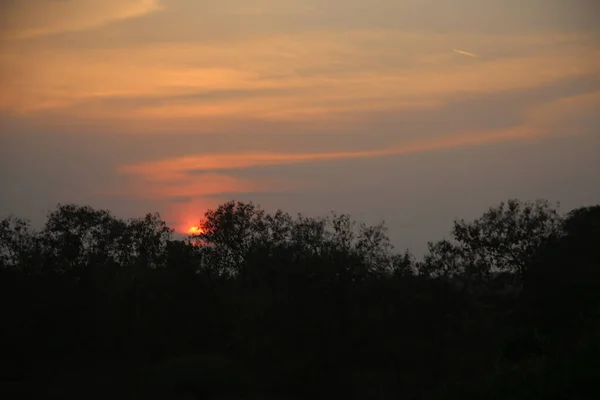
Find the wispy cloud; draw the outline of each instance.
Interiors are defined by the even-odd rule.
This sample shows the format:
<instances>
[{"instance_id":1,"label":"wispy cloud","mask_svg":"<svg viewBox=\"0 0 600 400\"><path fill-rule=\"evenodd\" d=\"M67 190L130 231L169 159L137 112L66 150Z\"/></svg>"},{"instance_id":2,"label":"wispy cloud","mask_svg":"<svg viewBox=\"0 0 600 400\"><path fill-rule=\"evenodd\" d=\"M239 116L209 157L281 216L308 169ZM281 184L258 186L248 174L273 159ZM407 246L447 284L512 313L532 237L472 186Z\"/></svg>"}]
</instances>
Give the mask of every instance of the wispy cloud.
<instances>
[{"instance_id":1,"label":"wispy cloud","mask_svg":"<svg viewBox=\"0 0 600 400\"><path fill-rule=\"evenodd\" d=\"M0 38L6 39L24 39L66 32L71 32L97 28L115 21L137 17L162 9L159 0L73 0L63 1L57 0L53 1L45 0L10 1L3 11L4 16L0 16Z\"/></svg>"},{"instance_id":2,"label":"wispy cloud","mask_svg":"<svg viewBox=\"0 0 600 400\"><path fill-rule=\"evenodd\" d=\"M600 105L599 92L591 92L555 100L539 105L535 105L523 111L523 121L520 125L488 131L476 131L460 134L443 135L427 140L418 140L376 149L353 151L327 152L291 152L257 151L193 154L154 161L126 164L118 167L118 173L128 178L132 183L121 194L127 196L133 196L157 198L178 198L185 197L189 199L228 194L268 191L284 191L310 187L311 182L294 182L287 180L282 176L277 179L243 178L235 177L237 171L257 167L271 167L374 158L399 156L409 154L472 146L484 145L506 141L524 141L538 139L546 135L555 133L550 126L573 120L574 116L593 114L593 110Z\"/></svg>"},{"instance_id":3,"label":"wispy cloud","mask_svg":"<svg viewBox=\"0 0 600 400\"><path fill-rule=\"evenodd\" d=\"M535 136L536 132L525 126L513 127L515 128L486 132L481 132L412 143L401 146L364 151L312 153L240 152L236 153L204 154L179 157L156 161L124 165L118 168L118 172L131 178L133 183L123 192L133 196L152 197L210 196L225 193L245 193L268 190L286 190L297 187L296 183L283 180L246 180L231 176L231 171L260 166L276 166L307 163L392 156L496 142L506 140L526 140Z\"/></svg>"},{"instance_id":4,"label":"wispy cloud","mask_svg":"<svg viewBox=\"0 0 600 400\"><path fill-rule=\"evenodd\" d=\"M464 64L448 56L447 40L435 35L420 37L397 33L356 32L344 35L330 32L309 34L292 38L281 37L237 41L229 47L200 44L128 49L70 49L7 53L0 61L2 70L10 71L11 79L3 78L3 90L0 94L0 109L21 116L55 117L62 122L80 119L99 119L110 132L132 124L140 131L172 130L172 123L187 124L190 131L204 125L202 121L226 121L250 119L272 121L311 121L315 125L341 117L353 121L361 113L388 110L402 110L439 105L461 93L489 93L537 87L570 77L598 73L599 47L572 38L563 45L560 53L546 46L535 47L533 42L525 45L530 54L520 53ZM495 45L507 49L509 44L495 38Z\"/></svg>"},{"instance_id":5,"label":"wispy cloud","mask_svg":"<svg viewBox=\"0 0 600 400\"><path fill-rule=\"evenodd\" d=\"M467 56L469 57L478 58L479 56L473 53L468 52L454 48L453 51L458 54Z\"/></svg>"}]
</instances>

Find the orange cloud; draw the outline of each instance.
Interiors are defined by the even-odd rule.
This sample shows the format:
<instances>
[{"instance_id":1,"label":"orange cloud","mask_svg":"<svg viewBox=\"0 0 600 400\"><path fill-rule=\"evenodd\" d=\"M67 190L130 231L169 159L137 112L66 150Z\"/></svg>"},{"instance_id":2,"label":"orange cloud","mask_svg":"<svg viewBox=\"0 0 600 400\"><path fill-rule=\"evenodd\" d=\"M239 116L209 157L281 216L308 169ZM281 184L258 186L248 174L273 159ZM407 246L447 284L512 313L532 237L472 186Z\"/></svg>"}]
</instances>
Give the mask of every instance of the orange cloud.
<instances>
[{"instance_id":1,"label":"orange cloud","mask_svg":"<svg viewBox=\"0 0 600 400\"><path fill-rule=\"evenodd\" d=\"M333 117L353 121L358 113L386 110L402 110L436 106L461 93L490 93L539 87L563 79L585 75L599 75L600 49L585 36L509 37L479 35L475 38L426 34L420 35L389 31L355 31L351 32L315 32L292 36L273 36L249 39L236 38L223 45L195 43L160 45L129 48L14 48L3 50L0 67L10 73L4 74L0 105L5 112L47 118L54 116L56 121L99 119L110 130L129 126L138 131L172 130L171 123L176 122L186 130L195 129L201 121L230 121L234 118L268 121L311 121L316 126ZM466 63L451 50L454 42L463 44L481 56Z\"/></svg>"},{"instance_id":2,"label":"orange cloud","mask_svg":"<svg viewBox=\"0 0 600 400\"><path fill-rule=\"evenodd\" d=\"M306 153L302 154L286 153L274 153L270 152L258 153L209 154L193 156L188 156L154 162L126 165L120 168L120 172L139 176L150 182L167 182L185 179L190 173L247 168L257 166L270 166L303 163L314 161L321 161L341 159L373 157L389 154L393 154L393 150L366 151L330 153Z\"/></svg>"},{"instance_id":3,"label":"orange cloud","mask_svg":"<svg viewBox=\"0 0 600 400\"><path fill-rule=\"evenodd\" d=\"M26 1L16 1L9 5L5 15L0 18L0 35L6 39L23 39L59 33L85 30L99 27L114 21L137 17L161 9L158 0L74 0L64 1L28 0Z\"/></svg>"},{"instance_id":4,"label":"orange cloud","mask_svg":"<svg viewBox=\"0 0 600 400\"><path fill-rule=\"evenodd\" d=\"M572 121L586 115L593 115L594 110L600 107L600 91L560 99L532 107L523 112L524 123L511 128L461 134L409 142L386 148L339 152L298 152L292 153L263 151L258 152L210 153L183 156L154 161L122 165L118 169L119 173L130 178L133 183L121 194L153 198L187 198L267 191L283 191L305 187L311 183L303 182L289 182L284 180L244 179L231 176L229 171L249 168L287 165L326 161L397 156L406 154L518 140L532 140L554 133L553 126L565 121Z\"/></svg>"},{"instance_id":5,"label":"orange cloud","mask_svg":"<svg viewBox=\"0 0 600 400\"><path fill-rule=\"evenodd\" d=\"M391 148L365 151L318 153L281 153L267 152L206 154L174 158L153 162L125 165L119 168L119 172L136 175L153 182L166 182L185 178L190 173L237 169L259 166L270 166L334 160L366 158L398 155L449 148L464 145L478 144L505 139L526 138L532 134L532 130L525 127L515 127L517 128L487 132L473 133L426 141L422 141Z\"/></svg>"},{"instance_id":6,"label":"orange cloud","mask_svg":"<svg viewBox=\"0 0 600 400\"><path fill-rule=\"evenodd\" d=\"M319 153L287 153L265 152L241 153L203 154L121 166L118 171L130 177L134 183L128 186L124 193L130 196L156 198L190 198L225 194L258 192L263 191L283 191L302 187L305 183L286 182L285 180L247 179L237 178L217 171L241 169L258 166L269 166L299 164L312 162L392 156L464 146L484 144L507 140L526 140L535 137L538 132L525 126L510 129L470 134L413 143L395 147L366 151Z\"/></svg>"}]
</instances>

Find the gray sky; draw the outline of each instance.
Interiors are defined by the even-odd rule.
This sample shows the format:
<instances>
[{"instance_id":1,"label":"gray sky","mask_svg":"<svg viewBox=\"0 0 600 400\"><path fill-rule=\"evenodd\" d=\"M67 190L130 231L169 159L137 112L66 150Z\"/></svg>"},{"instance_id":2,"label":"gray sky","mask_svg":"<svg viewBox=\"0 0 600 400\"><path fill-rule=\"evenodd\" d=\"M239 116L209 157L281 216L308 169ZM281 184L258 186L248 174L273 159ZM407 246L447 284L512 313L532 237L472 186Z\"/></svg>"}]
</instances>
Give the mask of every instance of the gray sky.
<instances>
[{"instance_id":1,"label":"gray sky","mask_svg":"<svg viewBox=\"0 0 600 400\"><path fill-rule=\"evenodd\" d=\"M0 3L0 214L13 213L39 222L58 202L74 202L107 208L124 218L158 210L178 231L185 231L209 208L230 199L251 200L267 209L322 215L331 210L350 213L367 223L385 219L396 247L422 252L427 241L445 237L454 218L473 218L507 198L560 200L564 212L578 206L600 203L600 23L600 4L594 0L374 0L226 0L222 2L190 0L11 0Z\"/></svg>"}]
</instances>

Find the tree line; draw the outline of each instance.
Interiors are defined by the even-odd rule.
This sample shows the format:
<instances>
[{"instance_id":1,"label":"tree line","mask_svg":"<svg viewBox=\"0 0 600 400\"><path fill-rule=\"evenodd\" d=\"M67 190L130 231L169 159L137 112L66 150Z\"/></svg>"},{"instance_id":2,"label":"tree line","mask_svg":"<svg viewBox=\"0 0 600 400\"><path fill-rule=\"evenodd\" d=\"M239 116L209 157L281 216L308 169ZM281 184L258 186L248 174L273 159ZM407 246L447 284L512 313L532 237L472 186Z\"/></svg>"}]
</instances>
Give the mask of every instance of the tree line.
<instances>
[{"instance_id":1,"label":"tree line","mask_svg":"<svg viewBox=\"0 0 600 400\"><path fill-rule=\"evenodd\" d=\"M548 201L526 202L513 199L499 204L472 221L455 220L449 239L429 243L425 256L418 260L408 251L396 252L391 244L384 224L368 225L354 221L349 215L332 213L324 217L293 216L280 210L270 214L253 203L229 202L205 213L199 232L179 241L159 214L124 220L104 210L72 204L60 205L48 214L44 227L36 231L27 220L11 216L0 221L0 365L0 390L28 393L58 394L63 397L172 398L178 393L200 399L236 398L463 399L587 399L598 394L594 378L600 375L600 206L581 207L563 215Z\"/></svg>"}]
</instances>

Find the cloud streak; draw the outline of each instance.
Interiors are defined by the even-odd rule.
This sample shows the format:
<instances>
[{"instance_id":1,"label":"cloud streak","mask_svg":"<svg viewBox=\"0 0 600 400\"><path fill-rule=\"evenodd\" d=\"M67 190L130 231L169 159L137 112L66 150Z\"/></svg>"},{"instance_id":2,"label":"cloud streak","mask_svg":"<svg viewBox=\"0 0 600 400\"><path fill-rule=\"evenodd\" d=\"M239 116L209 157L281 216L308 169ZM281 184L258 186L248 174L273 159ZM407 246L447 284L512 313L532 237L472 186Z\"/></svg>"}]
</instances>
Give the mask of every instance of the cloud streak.
<instances>
[{"instance_id":1,"label":"cloud streak","mask_svg":"<svg viewBox=\"0 0 600 400\"><path fill-rule=\"evenodd\" d=\"M206 154L178 157L157 161L129 164L119 167L118 172L133 179L134 184L124 191L130 195L157 198L164 197L169 198L187 196L209 196L227 193L247 193L274 190L289 190L299 187L296 183L279 180L245 180L231 176L232 171L256 167L270 167L287 165L394 156L466 146L470 146L509 140L526 140L534 137L538 133L524 125L510 129L468 134L413 143L395 147L363 151L316 153L241 152L237 153Z\"/></svg>"},{"instance_id":2,"label":"cloud streak","mask_svg":"<svg viewBox=\"0 0 600 400\"><path fill-rule=\"evenodd\" d=\"M4 16L0 17L0 37L7 39L27 39L66 32L74 32L97 28L113 22L137 17L160 10L162 8L158 0L72 0L68 1L28 0L9 2L3 11Z\"/></svg>"},{"instance_id":3,"label":"cloud streak","mask_svg":"<svg viewBox=\"0 0 600 400\"><path fill-rule=\"evenodd\" d=\"M474 58L478 58L479 56L473 53L468 52L454 48L453 51L458 54L463 55Z\"/></svg>"},{"instance_id":4,"label":"cloud streak","mask_svg":"<svg viewBox=\"0 0 600 400\"><path fill-rule=\"evenodd\" d=\"M515 126L486 131L476 131L460 134L443 135L427 140L419 140L386 147L367 150L331 152L282 152L268 151L209 153L182 156L153 161L126 164L119 166L117 172L122 176L128 177L134 184L124 191L122 195L158 198L163 198L219 196L226 194L297 190L310 187L314 182L289 182L282 177L277 179L252 179L235 177L235 172L260 167L274 167L288 165L303 165L318 163L400 156L410 154L491 144L508 141L522 141L535 140L545 136L560 133L552 128L586 115L591 115L600 104L599 92L594 91L566 97L562 97L542 104L536 104L523 111L523 123ZM578 133L572 129L570 133Z\"/></svg>"},{"instance_id":5,"label":"cloud streak","mask_svg":"<svg viewBox=\"0 0 600 400\"><path fill-rule=\"evenodd\" d=\"M548 46L548 37L512 46L512 40L488 37L487 45L505 52L503 57L486 59L476 63L460 63L447 51L449 40L437 35L417 37L396 32L362 32L342 34L321 32L297 36L234 41L229 47L200 44L130 49L102 49L92 50L70 49L7 53L0 60L1 69L11 72L11 79L3 78L3 90L0 94L0 111L20 117L36 116L51 124L52 117L66 129L76 120L99 120L108 132L130 126L137 131L172 131L174 121L186 131L197 130L202 126L224 124L231 129L228 121L239 120L286 121L291 122L307 121L318 127L325 121L346 120L349 127L355 124L357 116L375 112L436 107L463 93L490 93L538 87L566 78L598 74L600 59L598 47L572 37L555 37L562 47L560 54ZM486 40L478 38L473 47L481 47Z\"/></svg>"}]
</instances>

